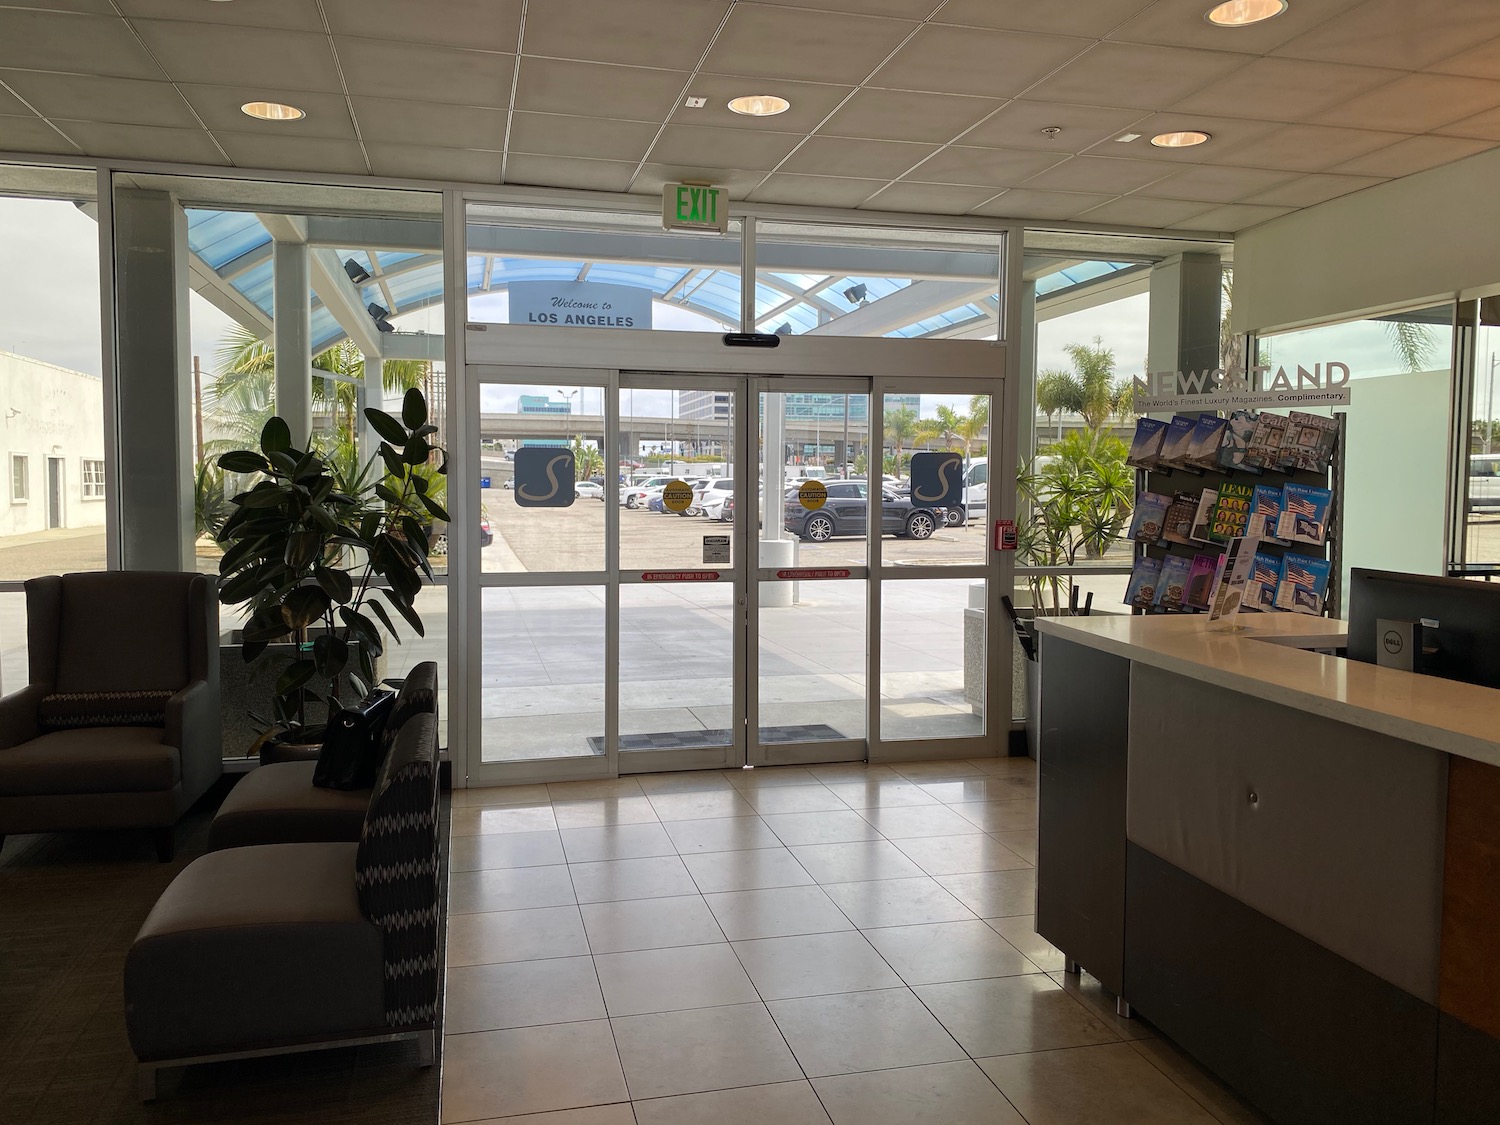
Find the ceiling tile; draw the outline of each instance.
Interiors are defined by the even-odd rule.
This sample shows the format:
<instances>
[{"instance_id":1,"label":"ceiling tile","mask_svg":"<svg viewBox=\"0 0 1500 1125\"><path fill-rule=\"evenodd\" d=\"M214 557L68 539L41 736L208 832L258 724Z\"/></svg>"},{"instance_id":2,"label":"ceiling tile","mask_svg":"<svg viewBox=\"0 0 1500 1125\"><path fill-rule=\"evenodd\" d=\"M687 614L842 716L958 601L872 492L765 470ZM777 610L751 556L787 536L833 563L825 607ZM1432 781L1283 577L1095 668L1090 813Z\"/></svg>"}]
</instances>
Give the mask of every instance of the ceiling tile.
<instances>
[{"instance_id":1,"label":"ceiling tile","mask_svg":"<svg viewBox=\"0 0 1500 1125\"><path fill-rule=\"evenodd\" d=\"M0 66L158 80L164 77L161 70L141 46L124 20L120 18L47 12L13 8L0 8Z\"/></svg>"},{"instance_id":2,"label":"ceiling tile","mask_svg":"<svg viewBox=\"0 0 1500 1125\"><path fill-rule=\"evenodd\" d=\"M345 81L351 94L503 108L509 104L515 56L445 47L342 37L334 39Z\"/></svg>"},{"instance_id":3,"label":"ceiling tile","mask_svg":"<svg viewBox=\"0 0 1500 1125\"><path fill-rule=\"evenodd\" d=\"M516 109L594 117L604 107L613 118L662 122L671 111L689 76L686 72L667 71L522 57L516 95Z\"/></svg>"},{"instance_id":4,"label":"ceiling tile","mask_svg":"<svg viewBox=\"0 0 1500 1125\"><path fill-rule=\"evenodd\" d=\"M1246 197L1245 202L1277 206L1308 207L1384 182L1381 178L1374 177L1315 174L1301 177L1257 195Z\"/></svg>"},{"instance_id":5,"label":"ceiling tile","mask_svg":"<svg viewBox=\"0 0 1500 1125\"><path fill-rule=\"evenodd\" d=\"M2 73L0 77L44 116L50 117L187 128L199 127L187 103L170 83L41 72L13 71Z\"/></svg>"},{"instance_id":6,"label":"ceiling tile","mask_svg":"<svg viewBox=\"0 0 1500 1125\"><path fill-rule=\"evenodd\" d=\"M1346 129L1309 125L1288 125L1237 150L1214 154L1217 163L1312 172L1327 170L1335 165L1403 140L1403 134L1376 131Z\"/></svg>"},{"instance_id":7,"label":"ceiling tile","mask_svg":"<svg viewBox=\"0 0 1500 1125\"><path fill-rule=\"evenodd\" d=\"M1018 99L1007 104L995 115L961 138L963 143L989 147L1030 148L1074 154L1102 141L1113 138L1142 116L1141 111L1045 102ZM1041 130L1054 126L1062 130L1055 139L1047 137Z\"/></svg>"},{"instance_id":8,"label":"ceiling tile","mask_svg":"<svg viewBox=\"0 0 1500 1125\"><path fill-rule=\"evenodd\" d=\"M1423 132L1484 111L1500 106L1500 82L1446 75L1411 74L1320 114L1317 123L1361 128L1377 128L1407 132Z\"/></svg>"},{"instance_id":9,"label":"ceiling tile","mask_svg":"<svg viewBox=\"0 0 1500 1125\"><path fill-rule=\"evenodd\" d=\"M33 111L26 106L22 101L2 85L0 85L0 115L15 116L33 116ZM10 72L0 71L0 83L8 82L15 76L30 73L40 72Z\"/></svg>"},{"instance_id":10,"label":"ceiling tile","mask_svg":"<svg viewBox=\"0 0 1500 1125\"><path fill-rule=\"evenodd\" d=\"M1039 3L1034 0L948 0L934 18L936 22L1018 31L1049 32L1096 37L1101 37L1150 4L1152 0L1070 0L1066 3Z\"/></svg>"},{"instance_id":11,"label":"ceiling tile","mask_svg":"<svg viewBox=\"0 0 1500 1125\"><path fill-rule=\"evenodd\" d=\"M116 14L111 0L26 0L26 2L12 5L17 7L86 13L107 14Z\"/></svg>"},{"instance_id":12,"label":"ceiling tile","mask_svg":"<svg viewBox=\"0 0 1500 1125\"><path fill-rule=\"evenodd\" d=\"M711 127L672 125L664 130L648 156L653 162L674 164L687 163L729 168L769 170L776 167L804 137L799 134L768 131L757 132Z\"/></svg>"},{"instance_id":13,"label":"ceiling tile","mask_svg":"<svg viewBox=\"0 0 1500 1125\"><path fill-rule=\"evenodd\" d=\"M936 146L928 144L813 136L792 153L779 170L804 174L891 179L899 177L936 151Z\"/></svg>"},{"instance_id":14,"label":"ceiling tile","mask_svg":"<svg viewBox=\"0 0 1500 1125\"><path fill-rule=\"evenodd\" d=\"M995 149L960 146L950 146L940 151L904 177L908 181L992 187L996 190L1012 186L1050 167L1066 157L1062 155L1020 150Z\"/></svg>"},{"instance_id":15,"label":"ceiling tile","mask_svg":"<svg viewBox=\"0 0 1500 1125\"><path fill-rule=\"evenodd\" d=\"M634 163L561 157L511 154L506 162L506 183L619 192L626 190L637 167Z\"/></svg>"},{"instance_id":16,"label":"ceiling tile","mask_svg":"<svg viewBox=\"0 0 1500 1125\"><path fill-rule=\"evenodd\" d=\"M685 97L669 119L674 124L726 127L761 131L769 126L778 131L812 133L853 91L853 86L812 83L796 83L781 79L775 80L773 90L771 84L763 80L716 74L696 74L686 94L705 98L708 105L695 109L685 107ZM769 120L735 113L728 109L728 102L735 96L773 92L791 102L790 109Z\"/></svg>"},{"instance_id":17,"label":"ceiling tile","mask_svg":"<svg viewBox=\"0 0 1500 1125\"><path fill-rule=\"evenodd\" d=\"M882 140L897 140L942 143L951 140L1003 104L997 100L959 96L866 88L857 91L819 132L827 135Z\"/></svg>"},{"instance_id":18,"label":"ceiling tile","mask_svg":"<svg viewBox=\"0 0 1500 1125\"><path fill-rule=\"evenodd\" d=\"M1451 124L1436 130L1438 134L1500 141L1500 109L1496 109Z\"/></svg>"},{"instance_id":19,"label":"ceiling tile","mask_svg":"<svg viewBox=\"0 0 1500 1125\"><path fill-rule=\"evenodd\" d=\"M523 53L531 55L687 70L695 70L730 6L725 0L632 0L627 5L611 0L548 0L527 9Z\"/></svg>"},{"instance_id":20,"label":"ceiling tile","mask_svg":"<svg viewBox=\"0 0 1500 1125\"><path fill-rule=\"evenodd\" d=\"M1144 11L1108 35L1110 39L1139 43L1240 52L1252 55L1264 54L1343 11L1355 7L1362 0L1295 0L1281 15L1257 24L1236 28L1219 27L1208 22L1204 14L1214 5L1214 0L1158 0Z\"/></svg>"},{"instance_id":21,"label":"ceiling tile","mask_svg":"<svg viewBox=\"0 0 1500 1125\"><path fill-rule=\"evenodd\" d=\"M473 183L498 184L502 177L503 153L453 149L421 145L396 145L366 142L374 175L430 180L441 179Z\"/></svg>"},{"instance_id":22,"label":"ceiling tile","mask_svg":"<svg viewBox=\"0 0 1500 1125\"><path fill-rule=\"evenodd\" d=\"M749 196L750 201L763 203L800 204L830 207L850 208L858 206L884 186L884 181L876 179L849 179L777 173Z\"/></svg>"},{"instance_id":23,"label":"ceiling tile","mask_svg":"<svg viewBox=\"0 0 1500 1125\"><path fill-rule=\"evenodd\" d=\"M178 87L211 132L222 130L279 135L354 139L355 135L346 100L342 94L301 91L280 91L263 87L248 87L184 84ZM296 122L264 122L248 117L239 107L251 100L270 100L288 102L305 111L308 116Z\"/></svg>"},{"instance_id":24,"label":"ceiling tile","mask_svg":"<svg viewBox=\"0 0 1500 1125\"><path fill-rule=\"evenodd\" d=\"M1281 216L1291 212L1291 208L1245 205L1231 205L1218 208L1171 225L1175 229L1236 232Z\"/></svg>"},{"instance_id":25,"label":"ceiling tile","mask_svg":"<svg viewBox=\"0 0 1500 1125\"><path fill-rule=\"evenodd\" d=\"M1171 107L1175 111L1296 123L1308 121L1320 111L1381 84L1402 77L1402 71L1267 57L1253 60L1220 81L1185 98Z\"/></svg>"},{"instance_id":26,"label":"ceiling tile","mask_svg":"<svg viewBox=\"0 0 1500 1125\"><path fill-rule=\"evenodd\" d=\"M1021 188L1008 190L1000 196L974 209L973 213L987 216L1023 219L1068 220L1110 199L1108 195L1092 193L1047 192Z\"/></svg>"},{"instance_id":27,"label":"ceiling tile","mask_svg":"<svg viewBox=\"0 0 1500 1125\"><path fill-rule=\"evenodd\" d=\"M367 142L460 149L467 148L498 151L503 149L507 122L506 110L361 96L352 99L362 138Z\"/></svg>"},{"instance_id":28,"label":"ceiling tile","mask_svg":"<svg viewBox=\"0 0 1500 1125\"><path fill-rule=\"evenodd\" d=\"M1148 160L1086 156L1073 157L1026 182L1025 187L1036 189L1118 194L1134 190L1180 170L1176 165Z\"/></svg>"},{"instance_id":29,"label":"ceiling tile","mask_svg":"<svg viewBox=\"0 0 1500 1125\"><path fill-rule=\"evenodd\" d=\"M174 81L211 84L263 85L280 89L341 92L337 71L326 35L259 28L141 19L133 24Z\"/></svg>"},{"instance_id":30,"label":"ceiling tile","mask_svg":"<svg viewBox=\"0 0 1500 1125\"><path fill-rule=\"evenodd\" d=\"M1131 195L1109 201L1079 216L1080 221L1152 227L1161 227L1188 220L1211 209L1210 205L1199 202L1157 199Z\"/></svg>"},{"instance_id":31,"label":"ceiling tile","mask_svg":"<svg viewBox=\"0 0 1500 1125\"><path fill-rule=\"evenodd\" d=\"M125 16L276 28L322 33L324 28L316 0L256 0L252 3L195 3L187 6L180 0L116 0Z\"/></svg>"},{"instance_id":32,"label":"ceiling tile","mask_svg":"<svg viewBox=\"0 0 1500 1125\"><path fill-rule=\"evenodd\" d=\"M1018 94L1089 47L1090 41L1079 38L932 25L923 28L869 80L872 86L993 97L1009 97Z\"/></svg>"},{"instance_id":33,"label":"ceiling tile","mask_svg":"<svg viewBox=\"0 0 1500 1125\"><path fill-rule=\"evenodd\" d=\"M170 129L136 125L109 124L89 122L59 122L59 126L91 156L216 165L228 164L207 133L200 129Z\"/></svg>"},{"instance_id":34,"label":"ceiling tile","mask_svg":"<svg viewBox=\"0 0 1500 1125\"><path fill-rule=\"evenodd\" d=\"M731 199L743 199L767 177L765 172L752 170L718 169L697 165L648 162L642 165L630 188L631 192L660 195L663 184L690 181L705 181L728 190Z\"/></svg>"},{"instance_id":35,"label":"ceiling tile","mask_svg":"<svg viewBox=\"0 0 1500 1125\"><path fill-rule=\"evenodd\" d=\"M1141 108L1150 110L1163 109L1200 89L1222 79L1244 63L1243 57L1227 53L1104 42L1031 90L1027 96L1036 100Z\"/></svg>"},{"instance_id":36,"label":"ceiling tile","mask_svg":"<svg viewBox=\"0 0 1500 1125\"><path fill-rule=\"evenodd\" d=\"M1343 163L1330 170L1339 173L1393 178L1407 175L1456 161L1494 147L1494 142L1441 136L1421 136L1409 138L1391 146Z\"/></svg>"},{"instance_id":37,"label":"ceiling tile","mask_svg":"<svg viewBox=\"0 0 1500 1125\"><path fill-rule=\"evenodd\" d=\"M943 214L963 214L994 196L994 192L991 188L902 182L889 185L862 205L863 209L916 213Z\"/></svg>"},{"instance_id":38,"label":"ceiling tile","mask_svg":"<svg viewBox=\"0 0 1500 1125\"><path fill-rule=\"evenodd\" d=\"M1230 203L1239 201L1249 195L1268 190L1293 178L1292 174L1282 171L1270 171L1252 168L1198 165L1183 170L1140 189L1137 194L1179 200L1193 200L1208 203Z\"/></svg>"},{"instance_id":39,"label":"ceiling tile","mask_svg":"<svg viewBox=\"0 0 1500 1125\"><path fill-rule=\"evenodd\" d=\"M1293 40L1271 53L1290 57L1417 70L1500 35L1500 6L1490 0L1370 0Z\"/></svg>"},{"instance_id":40,"label":"ceiling tile","mask_svg":"<svg viewBox=\"0 0 1500 1125\"><path fill-rule=\"evenodd\" d=\"M916 26L912 22L830 12L796 10L739 2L704 65L705 70L751 76L857 84L879 65Z\"/></svg>"},{"instance_id":41,"label":"ceiling tile","mask_svg":"<svg viewBox=\"0 0 1500 1125\"><path fill-rule=\"evenodd\" d=\"M77 155L80 150L46 122L35 116L0 116L0 150L15 152L58 153Z\"/></svg>"},{"instance_id":42,"label":"ceiling tile","mask_svg":"<svg viewBox=\"0 0 1500 1125\"><path fill-rule=\"evenodd\" d=\"M1181 163L1213 162L1215 153L1243 146L1276 130L1280 126L1271 122L1220 118L1203 115L1167 112L1148 116L1133 123L1129 131L1141 135L1139 140L1123 144L1112 139L1101 143L1091 150L1091 155L1129 155ZM1210 135L1210 140L1202 145L1185 148L1160 148L1151 144L1151 138L1160 134L1188 130L1204 131Z\"/></svg>"},{"instance_id":43,"label":"ceiling tile","mask_svg":"<svg viewBox=\"0 0 1500 1125\"><path fill-rule=\"evenodd\" d=\"M520 28L521 0L442 0L441 5L400 0L320 0L334 34L391 40L403 43L414 43L506 52L516 51Z\"/></svg>"},{"instance_id":44,"label":"ceiling tile","mask_svg":"<svg viewBox=\"0 0 1500 1125\"><path fill-rule=\"evenodd\" d=\"M931 15L943 0L775 0L779 5L787 7L810 8L866 15L913 19L924 19Z\"/></svg>"},{"instance_id":45,"label":"ceiling tile","mask_svg":"<svg viewBox=\"0 0 1500 1125\"><path fill-rule=\"evenodd\" d=\"M1491 79L1500 79L1500 37L1482 45L1460 53L1433 65L1430 69L1440 73L1452 74Z\"/></svg>"},{"instance_id":46,"label":"ceiling tile","mask_svg":"<svg viewBox=\"0 0 1500 1125\"><path fill-rule=\"evenodd\" d=\"M258 133L219 131L214 134L238 167L355 175L369 174L360 145L356 142L301 136L274 136Z\"/></svg>"},{"instance_id":47,"label":"ceiling tile","mask_svg":"<svg viewBox=\"0 0 1500 1125\"><path fill-rule=\"evenodd\" d=\"M644 158L660 127L652 123L517 112L512 120L508 151L540 155L577 156L638 162Z\"/></svg>"}]
</instances>

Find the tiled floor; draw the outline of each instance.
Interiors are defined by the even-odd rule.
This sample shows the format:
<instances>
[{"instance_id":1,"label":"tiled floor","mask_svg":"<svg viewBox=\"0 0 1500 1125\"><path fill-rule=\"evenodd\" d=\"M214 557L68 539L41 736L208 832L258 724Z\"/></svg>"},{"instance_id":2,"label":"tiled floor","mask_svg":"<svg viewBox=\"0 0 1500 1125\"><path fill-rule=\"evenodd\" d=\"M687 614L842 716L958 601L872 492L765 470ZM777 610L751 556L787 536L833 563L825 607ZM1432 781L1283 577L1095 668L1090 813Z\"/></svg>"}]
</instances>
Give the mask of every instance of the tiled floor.
<instances>
[{"instance_id":1,"label":"tiled floor","mask_svg":"<svg viewBox=\"0 0 1500 1125\"><path fill-rule=\"evenodd\" d=\"M558 1125L1196 1125L1257 1123L1263 1120L1140 1020L1122 1020L1096 980L1064 975L1062 955L1034 933L1035 767L1027 758L871 766L853 765L697 773L457 792L454 801L442 1121Z\"/></svg>"}]
</instances>

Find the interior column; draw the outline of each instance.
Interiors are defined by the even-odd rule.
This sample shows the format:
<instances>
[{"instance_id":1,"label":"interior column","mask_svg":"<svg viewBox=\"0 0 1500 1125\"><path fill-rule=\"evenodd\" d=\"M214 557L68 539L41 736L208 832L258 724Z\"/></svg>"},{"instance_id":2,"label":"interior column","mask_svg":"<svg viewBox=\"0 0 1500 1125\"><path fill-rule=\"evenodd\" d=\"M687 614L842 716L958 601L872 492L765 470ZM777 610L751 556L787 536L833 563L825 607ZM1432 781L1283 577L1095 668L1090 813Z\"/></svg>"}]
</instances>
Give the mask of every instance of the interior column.
<instances>
[{"instance_id":1,"label":"interior column","mask_svg":"<svg viewBox=\"0 0 1500 1125\"><path fill-rule=\"evenodd\" d=\"M1153 266L1150 281L1148 361L1151 372L1213 370L1219 366L1221 318L1222 262L1216 254L1186 253L1169 258Z\"/></svg>"},{"instance_id":2,"label":"interior column","mask_svg":"<svg viewBox=\"0 0 1500 1125\"><path fill-rule=\"evenodd\" d=\"M310 326L310 277L307 245L303 242L288 242L277 239L273 249L274 286L275 410L286 421L291 431L293 446L302 449L307 447L312 430Z\"/></svg>"}]
</instances>

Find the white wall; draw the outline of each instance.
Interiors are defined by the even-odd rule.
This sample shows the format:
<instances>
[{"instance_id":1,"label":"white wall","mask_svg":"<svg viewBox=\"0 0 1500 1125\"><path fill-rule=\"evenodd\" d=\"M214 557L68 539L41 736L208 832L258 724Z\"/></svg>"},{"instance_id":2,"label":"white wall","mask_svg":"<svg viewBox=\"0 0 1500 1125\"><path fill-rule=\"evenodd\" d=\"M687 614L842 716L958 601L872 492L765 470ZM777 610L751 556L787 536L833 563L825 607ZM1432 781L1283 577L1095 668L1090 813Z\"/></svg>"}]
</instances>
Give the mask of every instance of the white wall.
<instances>
[{"instance_id":1,"label":"white wall","mask_svg":"<svg viewBox=\"0 0 1500 1125\"><path fill-rule=\"evenodd\" d=\"M1467 289L1500 284L1500 148L1458 162L1390 182L1277 219L1240 234L1235 240L1234 331L1279 329L1445 297Z\"/></svg>"},{"instance_id":2,"label":"white wall","mask_svg":"<svg viewBox=\"0 0 1500 1125\"><path fill-rule=\"evenodd\" d=\"M105 501L82 496L83 460L104 460L103 392L101 378L0 351L0 536L44 531L47 527L48 458L62 458L61 527L74 528L104 525ZM29 465L30 500L23 502L12 501L12 456L26 455Z\"/></svg>"}]
</instances>

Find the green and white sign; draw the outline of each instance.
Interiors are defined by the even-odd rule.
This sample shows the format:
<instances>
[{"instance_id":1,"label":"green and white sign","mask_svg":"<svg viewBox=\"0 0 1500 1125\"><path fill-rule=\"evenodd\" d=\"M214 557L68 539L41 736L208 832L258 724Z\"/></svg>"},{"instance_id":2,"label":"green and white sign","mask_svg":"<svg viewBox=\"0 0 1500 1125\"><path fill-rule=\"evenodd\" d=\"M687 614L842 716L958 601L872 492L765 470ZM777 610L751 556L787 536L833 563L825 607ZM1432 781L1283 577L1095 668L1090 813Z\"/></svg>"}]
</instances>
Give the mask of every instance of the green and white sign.
<instances>
[{"instance_id":1,"label":"green and white sign","mask_svg":"<svg viewBox=\"0 0 1500 1125\"><path fill-rule=\"evenodd\" d=\"M728 195L725 189L706 185L675 183L668 183L663 186L662 214L663 229L669 231L710 231L723 234L728 231Z\"/></svg>"}]
</instances>

